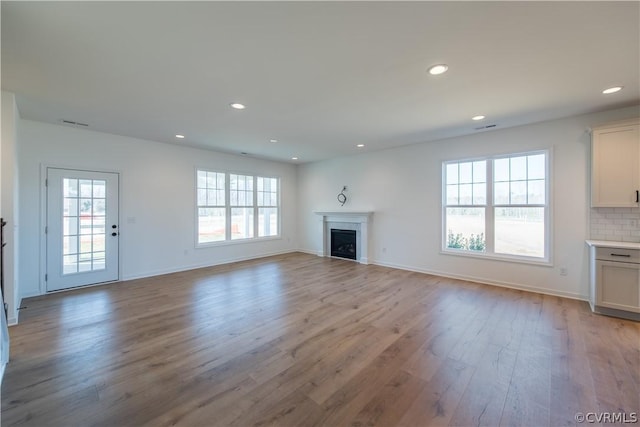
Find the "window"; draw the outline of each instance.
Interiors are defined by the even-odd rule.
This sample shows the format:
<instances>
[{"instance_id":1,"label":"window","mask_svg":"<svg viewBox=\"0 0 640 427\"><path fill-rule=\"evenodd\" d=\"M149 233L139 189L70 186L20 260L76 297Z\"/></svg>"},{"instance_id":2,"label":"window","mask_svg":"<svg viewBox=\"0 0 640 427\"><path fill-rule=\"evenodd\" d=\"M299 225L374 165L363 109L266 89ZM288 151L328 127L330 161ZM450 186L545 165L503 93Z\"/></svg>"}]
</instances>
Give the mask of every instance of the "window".
<instances>
[{"instance_id":1,"label":"window","mask_svg":"<svg viewBox=\"0 0 640 427\"><path fill-rule=\"evenodd\" d=\"M481 252L485 250L487 174L486 161L451 163L446 165L446 204L447 248L477 251Z\"/></svg>"},{"instance_id":2,"label":"window","mask_svg":"<svg viewBox=\"0 0 640 427\"><path fill-rule=\"evenodd\" d=\"M199 245L224 241L250 239L257 237L275 237L279 235L279 179L271 177L264 177L202 170L197 170L197 241Z\"/></svg>"},{"instance_id":3,"label":"window","mask_svg":"<svg viewBox=\"0 0 640 427\"><path fill-rule=\"evenodd\" d=\"M254 194L253 187L254 177L242 175L230 174L230 195L231 217L231 239L241 239L252 238L254 235Z\"/></svg>"},{"instance_id":4,"label":"window","mask_svg":"<svg viewBox=\"0 0 640 427\"><path fill-rule=\"evenodd\" d=\"M548 174L547 152L535 152L508 156L465 161L447 162L443 163L443 224L443 251L450 252L525 259L536 261L548 261L549 233Z\"/></svg>"},{"instance_id":5,"label":"window","mask_svg":"<svg viewBox=\"0 0 640 427\"><path fill-rule=\"evenodd\" d=\"M207 243L225 240L226 219L225 174L221 173L198 170L197 175L197 194L198 216L198 243Z\"/></svg>"},{"instance_id":6,"label":"window","mask_svg":"<svg viewBox=\"0 0 640 427\"><path fill-rule=\"evenodd\" d=\"M545 245L546 235L545 231L546 191L546 154L535 154L513 157L494 159L494 227L495 245L494 249L496 253L541 258L545 258Z\"/></svg>"},{"instance_id":7,"label":"window","mask_svg":"<svg viewBox=\"0 0 640 427\"><path fill-rule=\"evenodd\" d=\"M88 179L63 178L63 275L89 271L104 270L106 255L105 249L106 223L106 180Z\"/></svg>"},{"instance_id":8,"label":"window","mask_svg":"<svg viewBox=\"0 0 640 427\"><path fill-rule=\"evenodd\" d=\"M258 218L258 237L274 236L278 236L278 180L274 178L257 177L257 192Z\"/></svg>"}]
</instances>

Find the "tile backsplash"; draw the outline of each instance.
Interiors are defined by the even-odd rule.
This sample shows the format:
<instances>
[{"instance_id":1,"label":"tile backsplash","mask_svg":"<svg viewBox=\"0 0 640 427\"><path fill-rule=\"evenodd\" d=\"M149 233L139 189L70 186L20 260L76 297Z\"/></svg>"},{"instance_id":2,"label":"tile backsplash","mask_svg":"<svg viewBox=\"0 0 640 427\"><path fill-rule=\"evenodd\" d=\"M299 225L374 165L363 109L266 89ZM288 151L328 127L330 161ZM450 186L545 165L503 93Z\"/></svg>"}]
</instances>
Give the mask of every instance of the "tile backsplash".
<instances>
[{"instance_id":1,"label":"tile backsplash","mask_svg":"<svg viewBox=\"0 0 640 427\"><path fill-rule=\"evenodd\" d=\"M640 242L640 208L591 208L590 217L590 239L596 240L631 242Z\"/></svg>"}]
</instances>

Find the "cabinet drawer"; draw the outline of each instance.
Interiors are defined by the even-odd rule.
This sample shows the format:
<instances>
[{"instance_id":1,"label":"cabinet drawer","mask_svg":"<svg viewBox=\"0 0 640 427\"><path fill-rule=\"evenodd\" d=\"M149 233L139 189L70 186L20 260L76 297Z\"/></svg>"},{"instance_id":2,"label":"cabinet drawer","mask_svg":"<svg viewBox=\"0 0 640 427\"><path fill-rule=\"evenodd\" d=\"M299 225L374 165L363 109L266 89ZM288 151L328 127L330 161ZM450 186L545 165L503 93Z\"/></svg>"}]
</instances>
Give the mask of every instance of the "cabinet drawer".
<instances>
[{"instance_id":1,"label":"cabinet drawer","mask_svg":"<svg viewBox=\"0 0 640 427\"><path fill-rule=\"evenodd\" d=\"M634 249L625 249L611 248L598 247L596 250L596 259L600 260L604 260L621 262L640 263L640 250Z\"/></svg>"}]
</instances>

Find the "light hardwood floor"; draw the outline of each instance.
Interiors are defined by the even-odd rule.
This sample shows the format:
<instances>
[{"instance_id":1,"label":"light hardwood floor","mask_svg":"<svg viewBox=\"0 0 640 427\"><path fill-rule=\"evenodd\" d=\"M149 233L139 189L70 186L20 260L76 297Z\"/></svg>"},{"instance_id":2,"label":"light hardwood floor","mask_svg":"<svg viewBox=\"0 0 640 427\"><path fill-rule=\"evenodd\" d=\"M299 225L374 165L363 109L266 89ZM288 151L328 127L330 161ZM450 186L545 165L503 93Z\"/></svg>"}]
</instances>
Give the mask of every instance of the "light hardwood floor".
<instances>
[{"instance_id":1,"label":"light hardwood floor","mask_svg":"<svg viewBox=\"0 0 640 427\"><path fill-rule=\"evenodd\" d=\"M474 425L552 426L575 425L576 412L640 412L640 323L591 314L584 302L297 253L44 296L24 300L19 325L11 328L11 356L2 387L2 425L53 426L397 426Z\"/></svg>"}]
</instances>

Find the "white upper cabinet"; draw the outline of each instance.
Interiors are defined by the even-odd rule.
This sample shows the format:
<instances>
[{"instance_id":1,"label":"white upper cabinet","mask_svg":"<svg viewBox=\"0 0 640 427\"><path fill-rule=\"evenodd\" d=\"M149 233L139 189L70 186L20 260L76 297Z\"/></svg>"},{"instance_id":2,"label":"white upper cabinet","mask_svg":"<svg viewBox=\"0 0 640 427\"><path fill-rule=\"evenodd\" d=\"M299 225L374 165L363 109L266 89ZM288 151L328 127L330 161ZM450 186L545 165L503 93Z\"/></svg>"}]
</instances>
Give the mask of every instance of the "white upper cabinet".
<instances>
[{"instance_id":1,"label":"white upper cabinet","mask_svg":"<svg viewBox=\"0 0 640 427\"><path fill-rule=\"evenodd\" d=\"M640 183L640 119L634 119L593 128L592 133L592 168L591 207L640 207L639 199Z\"/></svg>"}]
</instances>

